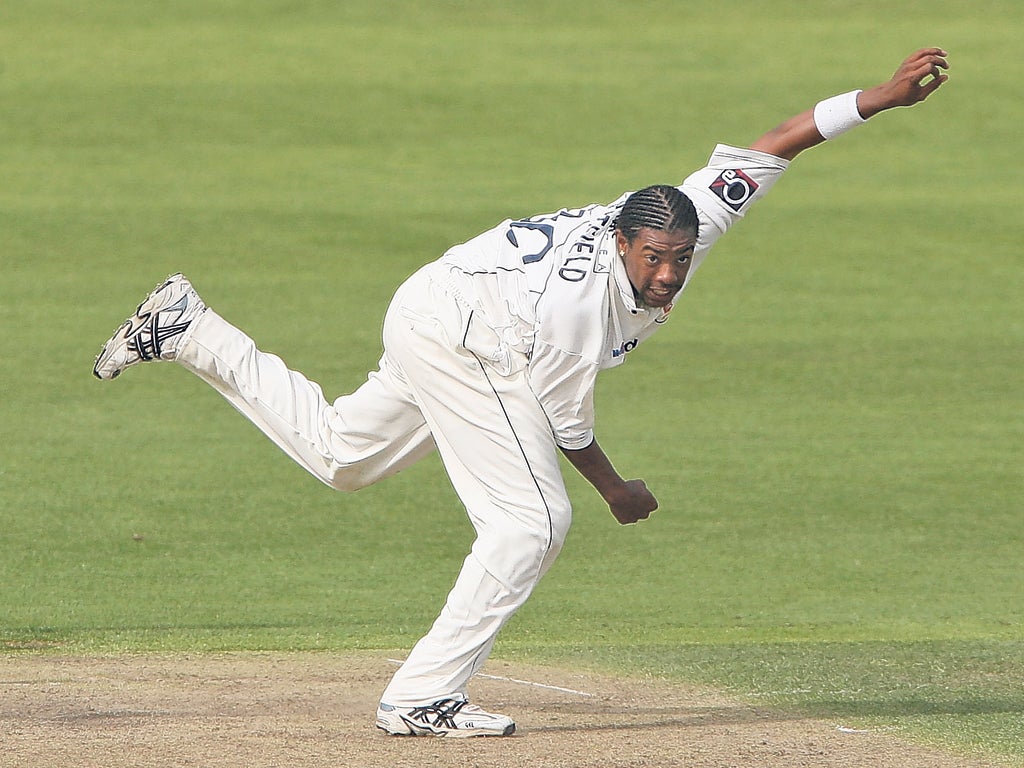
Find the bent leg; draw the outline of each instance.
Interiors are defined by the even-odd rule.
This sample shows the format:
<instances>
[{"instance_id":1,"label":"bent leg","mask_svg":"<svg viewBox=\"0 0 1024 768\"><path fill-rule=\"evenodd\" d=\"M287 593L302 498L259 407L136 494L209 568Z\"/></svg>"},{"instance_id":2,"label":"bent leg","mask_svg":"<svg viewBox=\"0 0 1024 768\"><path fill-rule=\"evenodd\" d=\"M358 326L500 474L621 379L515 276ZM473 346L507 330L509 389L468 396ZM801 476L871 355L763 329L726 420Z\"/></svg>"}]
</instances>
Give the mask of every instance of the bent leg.
<instances>
[{"instance_id":1,"label":"bent leg","mask_svg":"<svg viewBox=\"0 0 1024 768\"><path fill-rule=\"evenodd\" d=\"M391 375L385 360L358 390L328 404L319 385L298 372L290 370L279 357L259 351L252 339L212 311L206 310L176 360L212 386L296 462L327 485L342 490L354 490L399 471L434 449L425 421L402 384Z\"/></svg>"},{"instance_id":2,"label":"bent leg","mask_svg":"<svg viewBox=\"0 0 1024 768\"><path fill-rule=\"evenodd\" d=\"M431 429L446 468L478 535L442 610L429 632L418 642L385 690L382 701L395 706L415 706L465 692L469 679L485 661L502 626L525 601L558 554L570 524L571 510L550 425L522 370L507 376L499 375L465 350L455 347L447 340L459 324L449 321L442 310L429 319L417 316L417 301L426 301L436 309L445 299L425 289L400 299L406 311L390 312L385 324L385 343L413 391Z\"/></svg>"}]
</instances>

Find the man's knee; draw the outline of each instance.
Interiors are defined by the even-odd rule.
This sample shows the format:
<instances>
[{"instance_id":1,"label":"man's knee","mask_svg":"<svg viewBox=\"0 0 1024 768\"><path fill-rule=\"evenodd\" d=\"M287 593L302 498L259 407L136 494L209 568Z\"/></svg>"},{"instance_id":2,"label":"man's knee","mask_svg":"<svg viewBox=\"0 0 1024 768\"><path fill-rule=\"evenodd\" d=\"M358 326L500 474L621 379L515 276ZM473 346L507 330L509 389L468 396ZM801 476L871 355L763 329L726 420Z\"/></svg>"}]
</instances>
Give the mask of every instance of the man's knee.
<instances>
[{"instance_id":1,"label":"man's knee","mask_svg":"<svg viewBox=\"0 0 1024 768\"><path fill-rule=\"evenodd\" d=\"M545 524L535 527L524 525L517 521L481 535L474 545L474 552L491 574L514 590L523 588L531 589L560 551L564 543L568 531L570 515L567 508L562 514L549 517Z\"/></svg>"},{"instance_id":2,"label":"man's knee","mask_svg":"<svg viewBox=\"0 0 1024 768\"><path fill-rule=\"evenodd\" d=\"M354 467L336 467L332 471L318 477L332 489L343 492L355 492L373 484L374 478L369 477L364 473L356 471Z\"/></svg>"}]
</instances>

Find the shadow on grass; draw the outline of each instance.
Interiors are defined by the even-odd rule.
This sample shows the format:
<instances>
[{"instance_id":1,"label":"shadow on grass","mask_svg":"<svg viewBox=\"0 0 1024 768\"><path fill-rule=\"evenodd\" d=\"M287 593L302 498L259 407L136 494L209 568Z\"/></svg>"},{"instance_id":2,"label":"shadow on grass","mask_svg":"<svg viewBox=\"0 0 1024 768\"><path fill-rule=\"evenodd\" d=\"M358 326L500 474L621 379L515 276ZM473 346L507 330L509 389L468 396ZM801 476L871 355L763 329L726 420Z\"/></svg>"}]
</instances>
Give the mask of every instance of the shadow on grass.
<instances>
[{"instance_id":1,"label":"shadow on grass","mask_svg":"<svg viewBox=\"0 0 1024 768\"><path fill-rule=\"evenodd\" d=\"M529 732L609 731L694 728L711 728L727 726L739 726L760 723L805 720L806 716L778 711L741 707L649 707L635 706L616 708L559 707L546 704L543 712L547 716L554 712L574 716L571 722L546 725L530 725Z\"/></svg>"},{"instance_id":2,"label":"shadow on grass","mask_svg":"<svg viewBox=\"0 0 1024 768\"><path fill-rule=\"evenodd\" d=\"M776 722L787 722L811 719L827 721L879 717L891 719L910 716L931 715L987 715L1024 713L1024 700L1020 697L995 698L966 701L938 701L923 699L907 699L891 701L861 701L821 702L811 706L787 707L783 704L767 706L744 705L647 707L631 705L615 706L587 703L545 704L544 712L588 717L586 730L630 730L660 728L700 728ZM559 732L580 729L578 724L553 724L531 727L531 731Z\"/></svg>"},{"instance_id":3,"label":"shadow on grass","mask_svg":"<svg viewBox=\"0 0 1024 768\"><path fill-rule=\"evenodd\" d=\"M831 701L825 700L819 702L801 703L796 709L809 716L819 718L892 718L914 716L961 715L1024 714L1024 695L1009 695L958 699L902 698Z\"/></svg>"}]
</instances>

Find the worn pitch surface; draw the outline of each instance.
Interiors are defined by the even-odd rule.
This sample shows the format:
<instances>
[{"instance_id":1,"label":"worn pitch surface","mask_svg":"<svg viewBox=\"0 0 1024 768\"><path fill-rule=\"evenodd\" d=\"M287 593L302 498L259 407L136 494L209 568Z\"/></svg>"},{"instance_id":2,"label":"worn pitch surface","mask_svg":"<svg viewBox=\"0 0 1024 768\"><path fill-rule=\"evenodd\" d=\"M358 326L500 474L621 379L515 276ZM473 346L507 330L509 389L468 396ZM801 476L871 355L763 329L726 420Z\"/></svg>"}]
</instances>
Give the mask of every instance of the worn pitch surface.
<instances>
[{"instance_id":1,"label":"worn pitch surface","mask_svg":"<svg viewBox=\"0 0 1024 768\"><path fill-rule=\"evenodd\" d=\"M69 657L15 653L0 657L0 766L66 767L265 766L375 766L434 767L443 765L505 767L716 766L789 766L899 768L989 765L903 743L884 733L855 731L841 723L810 720L752 706L712 692L657 680L624 679L493 660L471 687L472 698L483 706L512 715L519 726L514 737L459 740L386 736L372 727L377 698L395 667L386 654L265 654Z\"/></svg>"}]
</instances>

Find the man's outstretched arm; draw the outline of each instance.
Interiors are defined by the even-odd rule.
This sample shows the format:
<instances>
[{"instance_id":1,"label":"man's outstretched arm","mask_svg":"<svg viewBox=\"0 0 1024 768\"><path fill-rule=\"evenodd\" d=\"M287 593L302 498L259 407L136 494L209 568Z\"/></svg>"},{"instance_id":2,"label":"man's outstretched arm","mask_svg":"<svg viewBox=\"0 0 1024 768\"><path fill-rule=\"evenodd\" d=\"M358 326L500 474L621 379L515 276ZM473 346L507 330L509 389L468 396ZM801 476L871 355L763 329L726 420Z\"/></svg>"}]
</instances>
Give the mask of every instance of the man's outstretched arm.
<instances>
[{"instance_id":1,"label":"man's outstretched arm","mask_svg":"<svg viewBox=\"0 0 1024 768\"><path fill-rule=\"evenodd\" d=\"M757 139L749 148L790 160L802 152L885 110L901 106L910 106L926 99L949 78L943 71L949 67L944 49L932 47L919 50L907 58L900 66L890 80L865 90L825 100L812 109L796 115Z\"/></svg>"}]
</instances>

